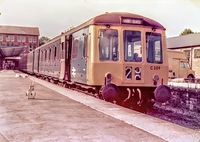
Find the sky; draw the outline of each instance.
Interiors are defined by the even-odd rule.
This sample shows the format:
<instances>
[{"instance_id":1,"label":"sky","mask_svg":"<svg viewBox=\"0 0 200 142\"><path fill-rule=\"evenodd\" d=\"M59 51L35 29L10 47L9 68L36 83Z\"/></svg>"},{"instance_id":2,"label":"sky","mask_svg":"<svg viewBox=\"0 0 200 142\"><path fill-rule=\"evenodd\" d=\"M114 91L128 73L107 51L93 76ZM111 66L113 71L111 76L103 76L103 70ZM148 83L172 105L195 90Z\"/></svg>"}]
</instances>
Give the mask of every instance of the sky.
<instances>
[{"instance_id":1,"label":"sky","mask_svg":"<svg viewBox=\"0 0 200 142\"><path fill-rule=\"evenodd\" d=\"M188 28L195 32L200 32L200 0L0 0L0 25L20 26L35 27L39 27L40 37L45 36L51 38L56 36L65 31L71 27L75 27L88 20L98 15L102 14L106 12L128 12L141 15L155 20L162 24L166 29L166 37L174 37L179 36L184 29Z\"/></svg>"}]
</instances>

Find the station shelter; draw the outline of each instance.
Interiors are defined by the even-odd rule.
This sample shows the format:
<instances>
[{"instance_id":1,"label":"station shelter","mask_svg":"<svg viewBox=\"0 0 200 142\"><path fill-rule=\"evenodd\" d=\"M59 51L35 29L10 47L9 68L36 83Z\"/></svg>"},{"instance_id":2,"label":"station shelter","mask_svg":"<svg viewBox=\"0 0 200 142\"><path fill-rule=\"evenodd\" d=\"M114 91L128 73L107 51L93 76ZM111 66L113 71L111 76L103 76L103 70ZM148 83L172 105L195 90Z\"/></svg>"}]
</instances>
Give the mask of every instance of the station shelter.
<instances>
[{"instance_id":1,"label":"station shelter","mask_svg":"<svg viewBox=\"0 0 200 142\"><path fill-rule=\"evenodd\" d=\"M20 56L21 54L25 52L27 53L31 51L39 46L39 28L37 27L28 27L12 26L8 26L0 25L0 70L3 69L17 69L18 67Z\"/></svg>"}]
</instances>

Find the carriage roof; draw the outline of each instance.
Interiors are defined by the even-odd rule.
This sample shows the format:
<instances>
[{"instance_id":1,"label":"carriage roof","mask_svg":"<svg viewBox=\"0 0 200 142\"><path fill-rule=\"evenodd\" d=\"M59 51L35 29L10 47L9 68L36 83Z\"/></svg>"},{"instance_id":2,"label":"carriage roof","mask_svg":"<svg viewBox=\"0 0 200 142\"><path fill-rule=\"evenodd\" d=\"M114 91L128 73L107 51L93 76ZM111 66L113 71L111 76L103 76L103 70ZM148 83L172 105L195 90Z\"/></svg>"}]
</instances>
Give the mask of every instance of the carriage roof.
<instances>
[{"instance_id":1,"label":"carriage roof","mask_svg":"<svg viewBox=\"0 0 200 142\"><path fill-rule=\"evenodd\" d=\"M113 25L118 25L122 24L121 20L123 19L121 18L125 18L138 19L143 20L143 26L150 26L154 28L163 29L165 29L161 24L156 21L140 15L124 12L114 12L112 13L106 13L95 17L91 19L85 23L83 24L86 25L104 25L108 24Z\"/></svg>"},{"instance_id":2,"label":"carriage roof","mask_svg":"<svg viewBox=\"0 0 200 142\"><path fill-rule=\"evenodd\" d=\"M63 36L68 35L81 29L90 25L121 25L122 23L122 18L124 18L139 19L143 21L142 27L143 26L149 26L153 28L160 29L166 30L165 29L159 22L158 22L149 18L139 15L126 12L114 12L110 13L105 13L95 17L76 27L71 29L68 31L61 34L54 38L50 41L47 43L51 43L51 42L56 40L62 37Z\"/></svg>"}]
</instances>

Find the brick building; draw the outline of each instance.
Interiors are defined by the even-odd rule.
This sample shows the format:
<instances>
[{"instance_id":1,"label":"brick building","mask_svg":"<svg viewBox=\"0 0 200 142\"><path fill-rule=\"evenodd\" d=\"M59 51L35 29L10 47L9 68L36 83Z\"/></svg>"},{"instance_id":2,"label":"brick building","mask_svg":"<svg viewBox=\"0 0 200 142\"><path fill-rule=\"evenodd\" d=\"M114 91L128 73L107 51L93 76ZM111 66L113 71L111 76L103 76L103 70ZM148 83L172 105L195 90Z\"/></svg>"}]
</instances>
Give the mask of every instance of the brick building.
<instances>
[{"instance_id":1,"label":"brick building","mask_svg":"<svg viewBox=\"0 0 200 142\"><path fill-rule=\"evenodd\" d=\"M196 78L200 78L200 33L194 33L196 34L191 34L180 36L175 37L167 38L167 48L170 49L179 51L183 51L185 52L187 56L192 69L195 71L195 76Z\"/></svg>"},{"instance_id":2,"label":"brick building","mask_svg":"<svg viewBox=\"0 0 200 142\"><path fill-rule=\"evenodd\" d=\"M5 63L9 63L14 62L15 65L17 63L17 59L19 59L19 55L23 52L28 52L39 46L39 28L35 27L28 27L10 26L1 26L0 24L0 55L1 53L0 59L1 57L0 62L3 62L1 63L0 64L1 68Z\"/></svg>"}]
</instances>

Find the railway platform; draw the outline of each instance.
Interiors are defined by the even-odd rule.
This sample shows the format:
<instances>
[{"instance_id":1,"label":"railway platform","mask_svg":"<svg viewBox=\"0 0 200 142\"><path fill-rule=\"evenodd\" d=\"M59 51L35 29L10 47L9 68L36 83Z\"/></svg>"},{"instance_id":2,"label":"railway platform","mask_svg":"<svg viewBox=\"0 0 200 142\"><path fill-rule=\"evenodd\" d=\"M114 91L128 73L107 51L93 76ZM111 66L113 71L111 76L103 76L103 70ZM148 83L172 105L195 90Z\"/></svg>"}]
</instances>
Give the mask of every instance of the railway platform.
<instances>
[{"instance_id":1,"label":"railway platform","mask_svg":"<svg viewBox=\"0 0 200 142\"><path fill-rule=\"evenodd\" d=\"M19 77L15 75L21 73L17 71L4 70L0 72L0 142L80 142L108 142L112 141L117 142L163 142L167 141L174 142L200 142L200 133L196 131L156 118L131 110L103 101L76 91L70 90L33 77ZM34 84L36 95L34 99L28 99L26 93L30 84Z\"/></svg>"}]
</instances>

